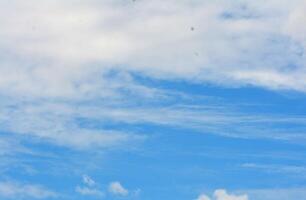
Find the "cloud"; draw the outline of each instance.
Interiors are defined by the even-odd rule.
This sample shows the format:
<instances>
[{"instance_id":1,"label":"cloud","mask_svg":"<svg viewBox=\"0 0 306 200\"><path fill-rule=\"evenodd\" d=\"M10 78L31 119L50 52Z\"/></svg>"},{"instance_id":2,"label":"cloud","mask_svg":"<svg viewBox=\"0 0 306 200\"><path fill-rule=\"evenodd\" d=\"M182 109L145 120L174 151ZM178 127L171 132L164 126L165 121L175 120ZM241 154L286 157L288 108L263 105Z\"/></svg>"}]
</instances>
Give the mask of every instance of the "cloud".
<instances>
[{"instance_id":1,"label":"cloud","mask_svg":"<svg viewBox=\"0 0 306 200\"><path fill-rule=\"evenodd\" d=\"M96 196L100 197L104 196L104 193L103 192L99 190L94 188L84 187L77 186L75 190L78 193L85 196Z\"/></svg>"},{"instance_id":2,"label":"cloud","mask_svg":"<svg viewBox=\"0 0 306 200\"><path fill-rule=\"evenodd\" d=\"M91 187L95 185L96 184L94 180L89 176L87 175L83 175L83 183Z\"/></svg>"},{"instance_id":3,"label":"cloud","mask_svg":"<svg viewBox=\"0 0 306 200\"><path fill-rule=\"evenodd\" d=\"M303 0L285 1L281 4L274 0L267 3L262 0L254 2L246 1L200 1L196 0L188 1L158 1L119 2L90 0L85 2L59 1L47 0L42 4L34 0L30 0L26 3L20 0L15 0L8 2L0 2L0 24L3 29L0 36L2 41L0 47L2 54L0 73L0 90L9 93L35 96L68 97L77 97L97 93L101 88L106 92L110 85L102 76L112 70L137 72L152 77L164 79L182 79L190 81L209 82L231 86L250 84L275 89L292 89L306 92L305 71L305 57L302 53L305 49L305 30L302 25L305 19L303 8L305 4ZM190 31L190 27L194 27L194 31Z\"/></svg>"},{"instance_id":4,"label":"cloud","mask_svg":"<svg viewBox=\"0 0 306 200\"><path fill-rule=\"evenodd\" d=\"M177 106L160 107L155 106L169 98L177 98L178 94L171 90L159 90L151 86L146 86L136 80L133 74L159 80L182 80L201 83L208 82L219 85L232 86L254 85L275 89L290 89L306 91L305 57L302 52L305 48L303 35L304 29L297 25L303 23L304 15L300 8L305 4L302 0L286 1L281 4L274 0L267 3L262 0L254 2L246 1L193 1L153 1L121 2L89 0L85 2L59 1L47 0L42 4L34 0L30 0L26 3L20 0L0 1L0 26L4 28L0 35L0 65L1 131L9 132L16 135L24 135L54 144L75 149L108 148L141 141L147 137L137 133L101 127L86 127L80 121L96 121L103 125L107 123L139 125L143 123L166 126L189 128L231 137L266 138L303 141L306 137L295 130L284 132L273 127L255 130L263 120L277 120L278 117L248 117L248 113L227 112L215 106L215 110L208 108L197 109ZM189 96L191 100L199 97ZM143 107L139 107L139 98ZM152 101L156 103L153 110Z\"/></svg>"},{"instance_id":5,"label":"cloud","mask_svg":"<svg viewBox=\"0 0 306 200\"><path fill-rule=\"evenodd\" d=\"M249 200L247 199L256 200L287 200L298 199L302 199L305 197L306 193L306 189L304 188L267 188L265 189L252 189L241 191L242 194L245 193L249 194L247 195L232 195L228 194L225 190L216 190L214 193L214 198L210 198L204 194L200 195L197 199L198 200Z\"/></svg>"},{"instance_id":6,"label":"cloud","mask_svg":"<svg viewBox=\"0 0 306 200\"><path fill-rule=\"evenodd\" d=\"M108 188L109 192L115 195L123 196L127 196L129 193L129 191L122 186L120 182L113 182L111 183L110 183Z\"/></svg>"},{"instance_id":7,"label":"cloud","mask_svg":"<svg viewBox=\"0 0 306 200\"><path fill-rule=\"evenodd\" d=\"M49 190L39 185L23 184L12 182L0 182L0 196L7 198L17 199L24 198L38 199L55 198L59 195L54 192Z\"/></svg>"},{"instance_id":8,"label":"cloud","mask_svg":"<svg viewBox=\"0 0 306 200\"><path fill-rule=\"evenodd\" d=\"M215 200L248 200L248 196L246 195L236 195L228 194L226 190L221 189L214 191L214 195L213 195ZM210 198L204 194L202 194L196 199L199 200L211 200L211 198Z\"/></svg>"},{"instance_id":9,"label":"cloud","mask_svg":"<svg viewBox=\"0 0 306 200\"><path fill-rule=\"evenodd\" d=\"M83 183L87 186L81 187L82 186L77 186L75 190L76 192L82 195L96 196L100 196L100 197L105 195L103 191L99 190L96 185L97 185L95 181L87 175L83 175ZM108 188L108 192L113 195L120 196L126 196L130 194L129 190L128 190L122 186L120 182L116 181L109 183ZM137 190L131 191L131 195L136 197L140 195L141 191L140 189L135 189Z\"/></svg>"},{"instance_id":10,"label":"cloud","mask_svg":"<svg viewBox=\"0 0 306 200\"><path fill-rule=\"evenodd\" d=\"M216 190L214 193L214 198L215 196L216 200L248 200L248 196L246 195L232 195L228 194L226 190Z\"/></svg>"},{"instance_id":11,"label":"cloud","mask_svg":"<svg viewBox=\"0 0 306 200\"><path fill-rule=\"evenodd\" d=\"M76 192L82 195L89 196L95 196L100 197L104 196L104 192L101 191L95 187L96 185L96 183L92 178L87 175L83 175L83 183L87 186L81 187L82 186L77 186L75 190Z\"/></svg>"},{"instance_id":12,"label":"cloud","mask_svg":"<svg viewBox=\"0 0 306 200\"><path fill-rule=\"evenodd\" d=\"M160 80L185 80L189 82L207 82L229 86L239 86L250 84L275 89L290 89L306 91L305 59L301 52L305 49L302 26L297 26L305 20L302 8L304 4L302 0L286 1L281 4L274 0L267 3L262 0L254 2L246 1L227 2L222 0L217 2L192 0L193 1L155 1L119 2L90 0L85 2L59 1L47 0L42 4L34 0L30 0L26 3L20 0L0 1L0 26L3 27L0 36L0 92L2 101L0 118L2 122L1 130L21 135L28 135L59 145L77 149L104 148L142 140L139 134L101 128L88 128L80 126L78 119L94 120L133 124L142 123L177 126L178 125L201 129L205 126L209 132L218 133L222 130L228 130L226 126L234 121L239 122L241 116L229 117L217 112L201 112L184 108L150 108L150 99L158 100L171 96L171 91L161 91L137 82L132 74L136 73L142 76ZM275 133L267 134L262 131L243 135L249 137L295 138L302 136L297 134ZM236 137L250 130L249 126L221 134ZM148 106L143 108L130 107L137 99L148 100ZM97 102L108 102L97 106ZM221 125L218 130L216 124Z\"/></svg>"},{"instance_id":13,"label":"cloud","mask_svg":"<svg viewBox=\"0 0 306 200\"><path fill-rule=\"evenodd\" d=\"M306 171L306 167L304 166L286 165L275 165L252 163L246 163L242 165L242 167L255 170L260 170L271 173L280 173L288 175L294 175L299 174L297 175L302 176L304 175Z\"/></svg>"},{"instance_id":14,"label":"cloud","mask_svg":"<svg viewBox=\"0 0 306 200\"><path fill-rule=\"evenodd\" d=\"M76 118L78 117L75 111L77 104L72 104L72 106L66 103L46 103L49 101L37 101L26 103L15 101L6 104L2 104L3 111L0 115L2 122L0 130L21 135L27 135L37 139L40 139L57 145L69 147L75 149L89 149L94 147L103 148L113 147L134 141L140 141L145 138L136 134L113 130L95 129L85 128L79 125Z\"/></svg>"},{"instance_id":15,"label":"cloud","mask_svg":"<svg viewBox=\"0 0 306 200\"><path fill-rule=\"evenodd\" d=\"M209 200L211 199L207 196L203 194L199 196L196 200Z\"/></svg>"},{"instance_id":16,"label":"cloud","mask_svg":"<svg viewBox=\"0 0 306 200\"><path fill-rule=\"evenodd\" d=\"M257 189L245 191L251 196L249 197L253 200L285 200L300 199L304 199L306 195L306 188L274 188L268 189Z\"/></svg>"}]
</instances>

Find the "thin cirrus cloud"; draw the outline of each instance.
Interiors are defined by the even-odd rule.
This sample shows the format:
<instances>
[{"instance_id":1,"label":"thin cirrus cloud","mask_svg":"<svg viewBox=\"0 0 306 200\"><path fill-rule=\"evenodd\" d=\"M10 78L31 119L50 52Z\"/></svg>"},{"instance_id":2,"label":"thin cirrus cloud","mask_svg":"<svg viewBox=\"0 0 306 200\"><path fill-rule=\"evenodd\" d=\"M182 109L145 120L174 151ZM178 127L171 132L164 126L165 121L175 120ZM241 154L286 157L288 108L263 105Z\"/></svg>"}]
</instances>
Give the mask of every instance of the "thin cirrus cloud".
<instances>
[{"instance_id":1,"label":"thin cirrus cloud","mask_svg":"<svg viewBox=\"0 0 306 200\"><path fill-rule=\"evenodd\" d=\"M303 131L306 121L303 117L248 114L236 108L232 109L224 105L209 103L194 108L190 100L177 105L173 99L179 96L175 91L158 89L138 83L133 74L155 80L182 80L188 83L208 83L230 87L238 87L246 85L258 86L270 89L286 89L306 92L306 59L304 53L306 49L306 28L300 24L306 24L305 1L295 0L245 1L209 1L204 0L174 1L149 0L133 1L89 0L85 2L69 0L47 0L43 2L35 0L0 1L0 119L1 123L0 156L31 152L18 141L25 138L26 142L40 140L75 150L84 150L114 147L146 140L144 133L112 126L113 124L140 127L144 124L196 130L229 137L278 139L299 142L305 142ZM56 198L57 194L39 185L4 182L0 182L0 196L13 199L24 198L34 199ZM245 192L249 195L230 194L224 190L217 190L211 198L203 193L197 200L248 200L248 195L260 199L269 199L270 195L280 197L277 190L273 191L256 190ZM76 193L85 196L102 197L106 194L92 178L84 175L82 185L75 187ZM125 188L120 182L112 182L107 189L113 196L127 197L139 194L140 190L134 192ZM283 188L282 193L290 195L286 199L300 199L305 193L302 188L290 191ZM241 167L250 169L275 170L279 165L263 165L247 164ZM306 170L302 167L284 166L279 172L301 173ZM195 100L199 96L187 95L189 99ZM287 127L285 131L278 127ZM142 107L138 104L140 98Z\"/></svg>"},{"instance_id":2,"label":"thin cirrus cloud","mask_svg":"<svg viewBox=\"0 0 306 200\"><path fill-rule=\"evenodd\" d=\"M97 189L93 188L91 188L84 186L86 187L77 186L75 190L78 193L84 196L92 196L103 197L105 194L101 191Z\"/></svg>"},{"instance_id":3,"label":"thin cirrus cloud","mask_svg":"<svg viewBox=\"0 0 306 200\"><path fill-rule=\"evenodd\" d=\"M30 199L54 199L59 196L58 195L58 194L43 187L44 186L28 184L24 184L13 182L0 182L0 195L2 198L17 199L25 199L23 198Z\"/></svg>"},{"instance_id":4,"label":"thin cirrus cloud","mask_svg":"<svg viewBox=\"0 0 306 200\"><path fill-rule=\"evenodd\" d=\"M305 137L299 129L289 125L298 124L300 128L306 126L306 119L302 117L290 117L274 115L269 116L265 115L254 115L225 106L216 105L208 101L206 106L196 106L196 107L185 105L161 106L157 106L153 109L148 104L141 107L132 105L124 107L127 101L114 101L112 106L104 103L87 104L47 101L23 102L21 103L13 99L6 103L2 101L2 112L0 116L2 124L0 130L15 133L15 137L20 136L29 136L47 141L57 145L77 149L107 148L126 144L131 142L135 143L143 141L149 137L142 133L135 133L131 131L124 131L115 129L104 129L102 126L110 122L120 124L127 124L135 126L145 124L149 124L158 126L177 127L216 134L228 137L253 138L265 138L301 142L305 141ZM1 148L3 153L9 153L6 149L10 146L18 144L12 140L3 139L4 146ZM288 125L286 131L279 130L278 125ZM92 123L92 125L83 126L82 120ZM270 122L268 125L263 122ZM100 124L96 128L95 124Z\"/></svg>"}]
</instances>

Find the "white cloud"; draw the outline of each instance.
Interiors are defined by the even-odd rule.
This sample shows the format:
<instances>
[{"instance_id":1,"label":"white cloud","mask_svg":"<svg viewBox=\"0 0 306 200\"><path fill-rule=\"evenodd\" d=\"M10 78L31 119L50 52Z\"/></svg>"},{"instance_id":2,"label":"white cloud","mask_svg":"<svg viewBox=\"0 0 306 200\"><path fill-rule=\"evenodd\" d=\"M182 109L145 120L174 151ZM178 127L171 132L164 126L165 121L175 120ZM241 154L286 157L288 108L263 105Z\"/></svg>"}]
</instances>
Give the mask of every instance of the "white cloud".
<instances>
[{"instance_id":1,"label":"white cloud","mask_svg":"<svg viewBox=\"0 0 306 200\"><path fill-rule=\"evenodd\" d=\"M87 196L96 196L100 197L104 196L104 193L101 191L97 189L93 188L83 187L77 186L75 190L76 190L76 192L82 195Z\"/></svg>"},{"instance_id":2,"label":"white cloud","mask_svg":"<svg viewBox=\"0 0 306 200\"><path fill-rule=\"evenodd\" d=\"M226 190L216 190L214 193L214 198L215 196L216 200L248 200L248 196L246 195L232 195L228 194Z\"/></svg>"},{"instance_id":3,"label":"white cloud","mask_svg":"<svg viewBox=\"0 0 306 200\"><path fill-rule=\"evenodd\" d=\"M127 196L129 193L129 191L122 186L120 182L113 182L109 184L109 189L108 187L109 192L115 195L123 196Z\"/></svg>"},{"instance_id":4,"label":"white cloud","mask_svg":"<svg viewBox=\"0 0 306 200\"><path fill-rule=\"evenodd\" d=\"M154 78L170 80L184 79L188 81L205 82L237 86L249 84L276 89L284 88L306 91L306 82L305 57L299 55L299 48L304 49L304 29L298 24L303 24L304 16L302 8L304 4L302 0L284 1L281 5L277 0L266 1L201 1L197 0L187 1L122 1L116 2L107 0L103 1L91 0L83 2L45 0L43 4L35 0L0 1L0 26L2 27L0 35L0 89L1 99L8 98L9 104L1 103L1 130L35 137L60 145L80 149L87 149L93 147L110 147L140 140L144 138L136 134L113 130L82 128L76 121L76 117L99 120L111 120L116 122L135 123L141 122L175 126L179 125L208 130L212 133L217 133L230 136L257 137L268 137L284 139L297 138L302 135L273 131L269 134L261 130L249 134L250 127L245 127L225 133L214 125L218 124L224 130L228 130L225 126L246 116L226 116L217 112L196 112L192 109L162 108L126 108L136 99L148 98L157 99L166 96L172 91L160 91L143 86L135 82L129 72L135 72ZM96 104L96 102L110 102L102 105L89 107L84 104ZM12 95L17 103L10 103ZM110 108L110 104L116 104L117 108ZM134 94L129 96L125 93Z\"/></svg>"},{"instance_id":5,"label":"white cloud","mask_svg":"<svg viewBox=\"0 0 306 200\"><path fill-rule=\"evenodd\" d=\"M257 189L245 191L250 195L250 199L255 200L287 200L304 199L306 195L306 188L277 188L273 189Z\"/></svg>"},{"instance_id":6,"label":"white cloud","mask_svg":"<svg viewBox=\"0 0 306 200\"><path fill-rule=\"evenodd\" d=\"M195 200L209 200L211 199L207 196L203 194L202 194Z\"/></svg>"},{"instance_id":7,"label":"white cloud","mask_svg":"<svg viewBox=\"0 0 306 200\"><path fill-rule=\"evenodd\" d=\"M254 200L287 200L300 199L304 199L304 198L306 194L306 189L304 188L279 188L271 189L268 188L264 189L253 189L245 190L238 193L246 193L249 195L235 195L229 194L224 190L217 190L215 191L213 197L215 198L210 198L204 194L200 195L197 199L198 200L249 200L247 199Z\"/></svg>"},{"instance_id":8,"label":"white cloud","mask_svg":"<svg viewBox=\"0 0 306 200\"><path fill-rule=\"evenodd\" d=\"M64 103L57 103L47 104L35 101L36 102L24 103L20 102L10 103L2 105L3 111L0 115L2 123L0 130L18 134L21 135L29 135L58 145L65 146L77 149L89 149L95 147L99 147L103 148L112 147L130 142L144 139L144 137L135 134L112 130L96 129L84 128L79 125L75 119L78 115L75 108L75 104L71 105ZM11 108L13 105L14 109Z\"/></svg>"},{"instance_id":9,"label":"white cloud","mask_svg":"<svg viewBox=\"0 0 306 200\"><path fill-rule=\"evenodd\" d=\"M299 174L297 175L301 176L305 175L306 171L306 167L304 166L286 165L275 165L251 163L246 163L242 165L242 167L256 170L260 170L271 173L280 173L288 175L294 175Z\"/></svg>"},{"instance_id":10,"label":"white cloud","mask_svg":"<svg viewBox=\"0 0 306 200\"><path fill-rule=\"evenodd\" d=\"M2 1L0 5L0 24L2 28L0 48L3 53L0 70L0 90L9 93L40 96L66 97L85 96L102 90L107 92L109 85L101 75L111 70L135 71L154 77L165 79L179 78L198 81L207 81L219 84L234 85L251 84L275 89L284 88L306 91L305 57L298 55L297 49L300 43L305 43L305 29L300 25L304 23L303 0L284 1L280 4L274 0L267 2L262 0L256 1L201 1L197 0L189 1L149 1L125 2L99 1L93 0L75 3L70 0L62 1L47 0L43 3L32 0L25 2L19 0L8 1ZM190 30L191 26L195 28L194 32ZM288 64L297 65L291 68Z\"/></svg>"},{"instance_id":11,"label":"white cloud","mask_svg":"<svg viewBox=\"0 0 306 200\"><path fill-rule=\"evenodd\" d=\"M89 176L87 175L83 175L83 183L91 187L95 185L96 184L94 180Z\"/></svg>"},{"instance_id":12,"label":"white cloud","mask_svg":"<svg viewBox=\"0 0 306 200\"><path fill-rule=\"evenodd\" d=\"M0 182L0 196L7 198L18 199L22 198L41 199L50 198L54 198L58 196L56 193L49 190L39 185L22 184L18 183L10 182Z\"/></svg>"},{"instance_id":13,"label":"white cloud","mask_svg":"<svg viewBox=\"0 0 306 200\"><path fill-rule=\"evenodd\" d=\"M248 196L246 195L238 195L228 194L226 190L220 189L215 191L213 196L215 200L248 200ZM211 198L210 198L204 194L202 194L196 199L199 200L211 200Z\"/></svg>"},{"instance_id":14,"label":"white cloud","mask_svg":"<svg viewBox=\"0 0 306 200\"><path fill-rule=\"evenodd\" d=\"M96 187L96 183L91 177L87 175L83 175L82 177L83 179L83 183L87 186L81 187L82 186L77 186L75 190L76 192L82 195L89 196L95 196L100 197L104 196L104 192L103 192Z\"/></svg>"}]
</instances>

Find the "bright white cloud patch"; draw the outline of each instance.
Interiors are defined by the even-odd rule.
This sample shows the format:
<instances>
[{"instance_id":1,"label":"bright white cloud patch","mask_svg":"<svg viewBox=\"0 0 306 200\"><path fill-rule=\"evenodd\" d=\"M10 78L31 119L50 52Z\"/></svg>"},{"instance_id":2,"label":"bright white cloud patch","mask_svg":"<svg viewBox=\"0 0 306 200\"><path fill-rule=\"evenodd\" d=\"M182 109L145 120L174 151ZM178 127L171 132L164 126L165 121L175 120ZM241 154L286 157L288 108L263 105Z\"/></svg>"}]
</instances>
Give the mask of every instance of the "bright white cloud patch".
<instances>
[{"instance_id":1,"label":"bright white cloud patch","mask_svg":"<svg viewBox=\"0 0 306 200\"><path fill-rule=\"evenodd\" d=\"M17 0L0 2L0 15L1 37L0 50L6 53L1 61L0 74L0 89L6 92L40 96L72 97L95 93L102 88L106 91L109 86L100 76L111 70L136 71L147 75L164 79L179 78L190 80L205 81L230 85L252 84L276 89L281 88L286 88L306 91L305 57L302 53L305 49L305 28L299 24L304 24L305 20L304 8L305 1L301 0L285 1L281 4L275 0L267 2L262 0L256 1L201 1L197 0L187 1L115 1L101 1L91 0L84 2L46 0L42 3L34 0L25 1Z\"/></svg>"},{"instance_id":2,"label":"bright white cloud patch","mask_svg":"<svg viewBox=\"0 0 306 200\"><path fill-rule=\"evenodd\" d=\"M39 185L24 184L9 182L0 182L0 197L2 196L3 198L22 199L26 198L35 199L39 199L54 198L58 196L56 193L49 190Z\"/></svg>"},{"instance_id":3,"label":"bright white cloud patch","mask_svg":"<svg viewBox=\"0 0 306 200\"><path fill-rule=\"evenodd\" d=\"M108 187L109 192L115 195L123 196L127 196L129 193L129 191L122 186L120 182L113 182L109 184L109 189Z\"/></svg>"},{"instance_id":4,"label":"bright white cloud patch","mask_svg":"<svg viewBox=\"0 0 306 200\"><path fill-rule=\"evenodd\" d=\"M221 190L216 190L214 193L213 197L215 197L212 199L217 200L248 200L248 196L246 195L238 195L228 194L226 190L223 190L219 189ZM210 198L204 194L202 194L196 199L199 200L211 200L211 198Z\"/></svg>"}]
</instances>

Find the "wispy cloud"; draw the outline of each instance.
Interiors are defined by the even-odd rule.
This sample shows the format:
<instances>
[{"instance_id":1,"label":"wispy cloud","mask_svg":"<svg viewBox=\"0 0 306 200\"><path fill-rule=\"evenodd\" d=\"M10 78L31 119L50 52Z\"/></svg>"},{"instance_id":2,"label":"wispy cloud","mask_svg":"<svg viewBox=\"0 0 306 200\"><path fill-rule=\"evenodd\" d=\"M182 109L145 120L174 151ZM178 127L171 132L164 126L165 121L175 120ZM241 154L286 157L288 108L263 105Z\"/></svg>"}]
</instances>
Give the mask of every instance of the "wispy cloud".
<instances>
[{"instance_id":1,"label":"wispy cloud","mask_svg":"<svg viewBox=\"0 0 306 200\"><path fill-rule=\"evenodd\" d=\"M95 185L96 184L94 180L89 176L87 175L83 175L83 183L91 187Z\"/></svg>"},{"instance_id":2,"label":"wispy cloud","mask_svg":"<svg viewBox=\"0 0 306 200\"><path fill-rule=\"evenodd\" d=\"M12 182L0 182L0 196L5 197L3 198L20 199L26 198L37 199L44 199L55 198L59 195L58 194L45 188L42 186L38 185L24 184Z\"/></svg>"},{"instance_id":3,"label":"wispy cloud","mask_svg":"<svg viewBox=\"0 0 306 200\"><path fill-rule=\"evenodd\" d=\"M306 29L300 25L306 23L305 1L301 0L284 1L280 4L278 0L239 1L231 2L225 0L215 1L196 0L182 1L169 0L141 1L104 1L90 0L82 2L75 2L71 0L46 0L42 2L34 0L0 1L0 141L0 155L13 155L32 151L19 142L20 137L30 141L44 142L76 151L101 150L125 145L131 147L149 137L140 127L144 125L184 129L228 137L282 140L305 144L306 138L304 132L306 121L305 117L249 113L235 105L231 108L222 103L204 102L199 105L192 101L199 99L200 95L179 94L173 89L164 90L143 84L135 78L133 73L151 80L164 81L183 81L187 84L192 83L206 83L231 87L250 85L276 90L282 89L306 92L306 64L305 60L306 40ZM51 198L57 195L41 186L7 182L0 182L0 192L5 196L13 198L24 196L31 198ZM76 192L83 195L103 196L104 192L98 188L94 180L88 176L83 176L83 185L75 188ZM223 190L217 190L212 198L219 200L247 200L247 195L232 195ZM126 196L133 194L132 190L128 190L119 182L112 182L108 189L113 195ZM243 167L275 170L278 166L247 164ZM305 172L304 168L283 167L281 171L292 172L296 171ZM208 195L203 194L198 199L211 199ZM178 101L182 96L187 97L190 101Z\"/></svg>"},{"instance_id":4,"label":"wispy cloud","mask_svg":"<svg viewBox=\"0 0 306 200\"><path fill-rule=\"evenodd\" d=\"M85 196L94 196L101 197L105 196L104 192L100 190L96 187L96 183L91 177L87 175L83 175L83 182L85 186L77 186L75 190L78 193Z\"/></svg>"},{"instance_id":5,"label":"wispy cloud","mask_svg":"<svg viewBox=\"0 0 306 200\"><path fill-rule=\"evenodd\" d=\"M76 192L82 195L87 196L94 196L103 197L104 195L105 194L101 191L97 189L93 188L85 187L77 186L76 188Z\"/></svg>"},{"instance_id":6,"label":"wispy cloud","mask_svg":"<svg viewBox=\"0 0 306 200\"><path fill-rule=\"evenodd\" d=\"M246 163L242 165L242 167L257 170L259 170L271 173L283 173L287 175L295 175L304 176L304 175L306 171L306 167L304 166L286 165L280 165L266 164L250 163Z\"/></svg>"},{"instance_id":7,"label":"wispy cloud","mask_svg":"<svg viewBox=\"0 0 306 200\"><path fill-rule=\"evenodd\" d=\"M296 26L306 16L292 4L305 4L298 0L282 5L272 1L259 8L263 1L230 3L223 1L216 2L206 1L178 2L174 1L140 1L127 3L106 1L100 2L93 0L72 5L69 1L47 1L37 10L37 2L32 0L25 3L18 0L8 2L1 2L0 11L0 24L3 29L1 34L2 42L0 48L5 54L1 60L0 75L0 92L5 103L1 104L2 112L0 118L2 122L1 130L36 137L60 145L78 149L87 149L91 147L109 147L136 141L142 138L139 134L106 129L90 129L82 127L76 122L76 117L104 121L110 120L117 123L139 124L144 123L192 128L226 136L251 138L262 137L277 139L295 140L304 136L295 130L288 133L261 129L251 132L261 117L247 117L248 113L244 114L235 114L213 110L200 110L177 106L159 107L148 104L143 108L130 106L137 99L157 99L169 95L172 91L161 91L136 82L130 73L137 73L147 77L162 80L186 80L190 82L211 82L216 84L235 85L251 84L275 89L284 88L305 91L304 59L296 49L305 49L304 30ZM93 106L87 106L97 102L110 102ZM233 122L236 126L235 130L229 127ZM271 11L277 14L271 16ZM10 101L15 98L15 104Z\"/></svg>"},{"instance_id":8,"label":"wispy cloud","mask_svg":"<svg viewBox=\"0 0 306 200\"><path fill-rule=\"evenodd\" d=\"M101 197L105 196L107 191L110 195L125 197L129 195L130 194L135 197L140 195L141 190L139 189L136 190L131 192L123 186L120 182L116 181L109 183L109 184L106 191L102 191L104 190L98 188L98 184L91 178L87 175L83 175L83 180L84 186L77 186L75 190L78 193L82 195L88 196L92 196Z\"/></svg>"},{"instance_id":9,"label":"wispy cloud","mask_svg":"<svg viewBox=\"0 0 306 200\"><path fill-rule=\"evenodd\" d=\"M274 188L270 189L257 189L245 191L249 194L251 199L256 200L284 200L301 199L305 198L306 194L306 189L304 188Z\"/></svg>"},{"instance_id":10,"label":"wispy cloud","mask_svg":"<svg viewBox=\"0 0 306 200\"><path fill-rule=\"evenodd\" d=\"M117 182L114 182L110 183L108 188L109 192L113 194L113 195L126 196L129 194L129 191L120 184L122 183L115 181Z\"/></svg>"},{"instance_id":11,"label":"wispy cloud","mask_svg":"<svg viewBox=\"0 0 306 200\"><path fill-rule=\"evenodd\" d=\"M248 195L240 195L228 194L226 190L220 189L218 190L216 190L213 195L214 198L212 199L219 200L248 200ZM201 194L196 200L211 200L211 198L210 198L206 195L205 194Z\"/></svg>"}]
</instances>

